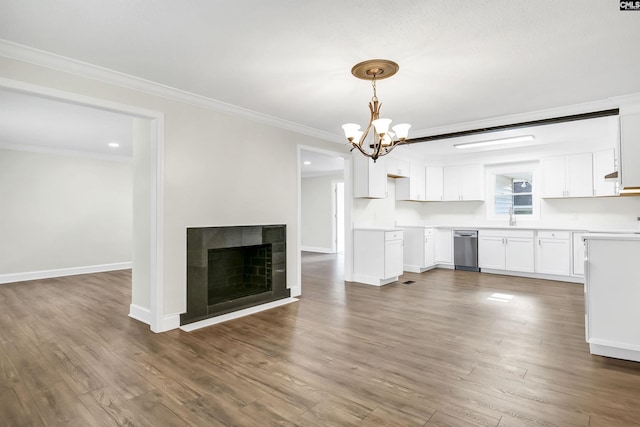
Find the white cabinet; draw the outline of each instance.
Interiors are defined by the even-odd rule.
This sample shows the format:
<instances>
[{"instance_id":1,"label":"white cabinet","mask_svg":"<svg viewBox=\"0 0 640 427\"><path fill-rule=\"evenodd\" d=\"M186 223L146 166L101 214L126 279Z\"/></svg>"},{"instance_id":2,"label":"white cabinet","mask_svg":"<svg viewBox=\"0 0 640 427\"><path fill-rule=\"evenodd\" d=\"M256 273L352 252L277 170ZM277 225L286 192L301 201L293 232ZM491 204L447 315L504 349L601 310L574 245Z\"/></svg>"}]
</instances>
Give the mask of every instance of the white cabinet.
<instances>
[{"instance_id":1,"label":"white cabinet","mask_svg":"<svg viewBox=\"0 0 640 427\"><path fill-rule=\"evenodd\" d=\"M640 235L598 235L586 234L585 324L586 328L586 338L592 354L636 361L640 361L640 312L638 308L640 300L640 270L636 267L640 256Z\"/></svg>"},{"instance_id":2,"label":"white cabinet","mask_svg":"<svg viewBox=\"0 0 640 427\"><path fill-rule=\"evenodd\" d=\"M585 245L582 239L585 233L581 232L572 232L572 275L577 276L584 276L585 251Z\"/></svg>"},{"instance_id":3,"label":"white cabinet","mask_svg":"<svg viewBox=\"0 0 640 427\"><path fill-rule=\"evenodd\" d=\"M536 259L536 273L569 276L571 272L571 262L572 258L571 247L570 232L566 231L537 231Z\"/></svg>"},{"instance_id":4,"label":"white cabinet","mask_svg":"<svg viewBox=\"0 0 640 427\"><path fill-rule=\"evenodd\" d=\"M505 270L509 271L534 272L534 232L531 230L479 230L478 245L479 267L483 269Z\"/></svg>"},{"instance_id":5,"label":"white cabinet","mask_svg":"<svg viewBox=\"0 0 640 427\"><path fill-rule=\"evenodd\" d=\"M443 201L443 167L437 166L426 166L425 171L425 201Z\"/></svg>"},{"instance_id":6,"label":"white cabinet","mask_svg":"<svg viewBox=\"0 0 640 427\"><path fill-rule=\"evenodd\" d=\"M616 170L617 170L615 156L615 152L613 148L599 151L593 153L593 174L594 196L613 196L617 195L616 182L606 181L604 177L608 174Z\"/></svg>"},{"instance_id":7,"label":"white cabinet","mask_svg":"<svg viewBox=\"0 0 640 427\"><path fill-rule=\"evenodd\" d=\"M640 188L640 114L628 114L620 116L620 163L619 176L621 188Z\"/></svg>"},{"instance_id":8,"label":"white cabinet","mask_svg":"<svg viewBox=\"0 0 640 427\"><path fill-rule=\"evenodd\" d=\"M387 181L386 158L378 158L376 162L356 151L353 155L353 198L387 198Z\"/></svg>"},{"instance_id":9,"label":"white cabinet","mask_svg":"<svg viewBox=\"0 0 640 427\"><path fill-rule=\"evenodd\" d=\"M453 265L453 234L451 228L439 228L435 230L435 263L445 265Z\"/></svg>"},{"instance_id":10,"label":"white cabinet","mask_svg":"<svg viewBox=\"0 0 640 427\"><path fill-rule=\"evenodd\" d=\"M463 166L448 166L443 168L443 200L448 201L457 201L480 200L484 200L484 170L483 165L467 165Z\"/></svg>"},{"instance_id":11,"label":"white cabinet","mask_svg":"<svg viewBox=\"0 0 640 427\"><path fill-rule=\"evenodd\" d=\"M384 285L396 281L403 272L403 230L365 229L354 229L354 281L377 286Z\"/></svg>"},{"instance_id":12,"label":"white cabinet","mask_svg":"<svg viewBox=\"0 0 640 427\"><path fill-rule=\"evenodd\" d=\"M397 178L404 177L410 177L411 169L411 165L409 161L395 158L391 157L387 157L386 160L387 165L386 167L387 175L391 177Z\"/></svg>"},{"instance_id":13,"label":"white cabinet","mask_svg":"<svg viewBox=\"0 0 640 427\"><path fill-rule=\"evenodd\" d=\"M422 227L403 227L404 253L404 271L420 273L435 267L435 229Z\"/></svg>"},{"instance_id":14,"label":"white cabinet","mask_svg":"<svg viewBox=\"0 0 640 427\"><path fill-rule=\"evenodd\" d=\"M410 176L407 178L396 178L396 200L425 201L425 165L417 162L412 162L410 165Z\"/></svg>"},{"instance_id":15,"label":"white cabinet","mask_svg":"<svg viewBox=\"0 0 640 427\"><path fill-rule=\"evenodd\" d=\"M547 198L580 197L593 197L593 174L592 153L583 153L573 155L544 158L541 163L543 176L542 197Z\"/></svg>"}]
</instances>

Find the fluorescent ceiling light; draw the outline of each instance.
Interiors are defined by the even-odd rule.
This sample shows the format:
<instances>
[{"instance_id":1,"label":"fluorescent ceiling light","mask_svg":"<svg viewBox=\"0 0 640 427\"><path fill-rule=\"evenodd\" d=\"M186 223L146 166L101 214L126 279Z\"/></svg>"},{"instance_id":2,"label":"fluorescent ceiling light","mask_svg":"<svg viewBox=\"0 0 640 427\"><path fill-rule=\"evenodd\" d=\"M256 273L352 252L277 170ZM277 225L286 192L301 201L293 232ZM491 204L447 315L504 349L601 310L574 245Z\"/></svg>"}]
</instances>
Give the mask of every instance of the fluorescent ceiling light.
<instances>
[{"instance_id":1,"label":"fluorescent ceiling light","mask_svg":"<svg viewBox=\"0 0 640 427\"><path fill-rule=\"evenodd\" d=\"M470 148L487 146L504 144L511 143L531 141L536 138L532 135L523 135L525 136L520 136L498 139L490 140L459 144L455 144L454 147L460 149L465 149Z\"/></svg>"}]
</instances>

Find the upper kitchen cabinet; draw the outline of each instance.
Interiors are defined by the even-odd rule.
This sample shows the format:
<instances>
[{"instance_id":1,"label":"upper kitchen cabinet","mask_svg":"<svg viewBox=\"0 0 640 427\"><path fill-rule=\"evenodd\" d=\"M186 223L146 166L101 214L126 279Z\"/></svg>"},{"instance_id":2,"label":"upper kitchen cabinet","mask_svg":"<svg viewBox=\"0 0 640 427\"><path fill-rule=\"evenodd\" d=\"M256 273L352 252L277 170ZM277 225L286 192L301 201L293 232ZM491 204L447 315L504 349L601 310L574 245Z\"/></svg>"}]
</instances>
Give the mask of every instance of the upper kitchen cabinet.
<instances>
[{"instance_id":1,"label":"upper kitchen cabinet","mask_svg":"<svg viewBox=\"0 0 640 427\"><path fill-rule=\"evenodd\" d=\"M376 162L358 152L353 154L353 198L387 198L387 172L386 157L378 158Z\"/></svg>"},{"instance_id":2,"label":"upper kitchen cabinet","mask_svg":"<svg viewBox=\"0 0 640 427\"><path fill-rule=\"evenodd\" d=\"M620 165L619 176L621 188L628 189L640 188L640 114L628 114L620 116Z\"/></svg>"},{"instance_id":3,"label":"upper kitchen cabinet","mask_svg":"<svg viewBox=\"0 0 640 427\"><path fill-rule=\"evenodd\" d=\"M425 201L425 164L418 162L411 162L410 167L410 176L407 178L396 178L396 200Z\"/></svg>"},{"instance_id":4,"label":"upper kitchen cabinet","mask_svg":"<svg viewBox=\"0 0 640 427\"><path fill-rule=\"evenodd\" d=\"M391 157L386 157L386 167L387 175L391 177L398 178L409 178L410 176L412 164L407 160L403 160Z\"/></svg>"},{"instance_id":5,"label":"upper kitchen cabinet","mask_svg":"<svg viewBox=\"0 0 640 427\"><path fill-rule=\"evenodd\" d=\"M439 166L426 166L425 171L425 201L443 201L443 167Z\"/></svg>"},{"instance_id":6,"label":"upper kitchen cabinet","mask_svg":"<svg viewBox=\"0 0 640 427\"><path fill-rule=\"evenodd\" d=\"M617 170L616 165L615 152L613 148L609 149L593 152L593 174L594 196L613 196L617 195L616 182L606 181L604 176L616 170Z\"/></svg>"},{"instance_id":7,"label":"upper kitchen cabinet","mask_svg":"<svg viewBox=\"0 0 640 427\"><path fill-rule=\"evenodd\" d=\"M443 168L443 200L448 201L479 201L484 199L484 169L483 165L466 165L464 166L448 166Z\"/></svg>"},{"instance_id":8,"label":"upper kitchen cabinet","mask_svg":"<svg viewBox=\"0 0 640 427\"><path fill-rule=\"evenodd\" d=\"M593 197L593 174L592 153L584 153L571 155L545 158L541 162L543 178L542 197L547 198L580 197Z\"/></svg>"}]
</instances>

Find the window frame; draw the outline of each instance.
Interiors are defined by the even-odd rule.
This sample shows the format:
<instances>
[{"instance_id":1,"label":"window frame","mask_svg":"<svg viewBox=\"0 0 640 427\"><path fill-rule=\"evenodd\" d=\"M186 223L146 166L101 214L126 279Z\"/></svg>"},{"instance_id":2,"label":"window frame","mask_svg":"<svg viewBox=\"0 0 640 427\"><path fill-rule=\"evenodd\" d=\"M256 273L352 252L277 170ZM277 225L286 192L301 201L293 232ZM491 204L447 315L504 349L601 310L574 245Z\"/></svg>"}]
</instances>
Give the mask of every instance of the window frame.
<instances>
[{"instance_id":1,"label":"window frame","mask_svg":"<svg viewBox=\"0 0 640 427\"><path fill-rule=\"evenodd\" d=\"M532 192L523 194L531 194L532 198L532 214L513 214L517 222L525 222L538 221L540 217L540 202L539 191L541 184L538 161L529 161L527 162L508 163L502 164L486 165L485 169L486 195L487 220L492 221L504 221L508 223L509 219L509 213L496 213L496 176L505 175L531 173ZM513 199L514 195L518 195L520 193L513 193L509 196Z\"/></svg>"}]
</instances>

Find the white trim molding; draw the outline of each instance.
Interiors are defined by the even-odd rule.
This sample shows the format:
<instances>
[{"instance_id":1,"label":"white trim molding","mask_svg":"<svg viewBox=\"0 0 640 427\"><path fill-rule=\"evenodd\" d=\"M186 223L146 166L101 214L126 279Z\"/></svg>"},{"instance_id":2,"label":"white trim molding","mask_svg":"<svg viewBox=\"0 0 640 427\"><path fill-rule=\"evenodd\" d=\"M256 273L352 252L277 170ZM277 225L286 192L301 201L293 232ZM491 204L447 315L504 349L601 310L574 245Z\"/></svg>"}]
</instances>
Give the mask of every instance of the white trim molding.
<instances>
[{"instance_id":1,"label":"white trim molding","mask_svg":"<svg viewBox=\"0 0 640 427\"><path fill-rule=\"evenodd\" d=\"M88 274L112 271L128 269L132 268L132 262L122 262L120 263L116 263L68 268L47 270L28 272L4 274L0 275L0 284L28 281L77 275L84 274Z\"/></svg>"},{"instance_id":2,"label":"white trim molding","mask_svg":"<svg viewBox=\"0 0 640 427\"><path fill-rule=\"evenodd\" d=\"M336 252L331 248L314 247L308 246L301 246L300 249L302 251L318 253L325 253L329 254L334 253Z\"/></svg>"},{"instance_id":3,"label":"white trim molding","mask_svg":"<svg viewBox=\"0 0 640 427\"><path fill-rule=\"evenodd\" d=\"M242 117L256 122L329 141L339 143L344 143L343 136L320 130L234 105L151 81L106 68L16 43L0 38L0 55L9 58L65 72L153 95L185 103L210 110Z\"/></svg>"},{"instance_id":4,"label":"white trim molding","mask_svg":"<svg viewBox=\"0 0 640 427\"><path fill-rule=\"evenodd\" d=\"M150 309L142 307L138 305L134 304L130 304L130 308L129 317L139 321L148 325L150 325L151 321L151 313Z\"/></svg>"}]
</instances>

